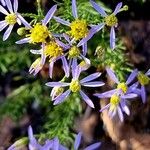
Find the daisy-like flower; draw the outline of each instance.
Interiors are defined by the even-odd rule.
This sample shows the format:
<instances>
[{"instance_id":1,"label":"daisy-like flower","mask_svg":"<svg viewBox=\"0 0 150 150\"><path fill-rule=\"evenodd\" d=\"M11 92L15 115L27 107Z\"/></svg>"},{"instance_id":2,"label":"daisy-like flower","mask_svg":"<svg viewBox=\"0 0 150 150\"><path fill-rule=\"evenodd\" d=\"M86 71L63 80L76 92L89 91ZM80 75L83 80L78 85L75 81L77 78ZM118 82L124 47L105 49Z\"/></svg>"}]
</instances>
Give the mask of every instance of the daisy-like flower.
<instances>
[{"instance_id":1,"label":"daisy-like flower","mask_svg":"<svg viewBox=\"0 0 150 150\"><path fill-rule=\"evenodd\" d=\"M28 34L27 37L16 42L16 44L31 43L46 43L46 41L47 39L52 37L52 32L51 34L47 27L46 25L47 25L53 16L56 11L57 7L57 5L54 5L48 12L45 17L41 22L42 23L37 23L33 26L35 27L31 27L31 26L28 22L27 25L30 32L29 36Z\"/></svg>"},{"instance_id":2,"label":"daisy-like flower","mask_svg":"<svg viewBox=\"0 0 150 150\"><path fill-rule=\"evenodd\" d=\"M18 23L20 26L22 22L26 27L26 23L27 23L23 17L17 12L18 10L18 0L14 0L13 7L11 2L10 0L6 0L5 2L7 7L9 11L9 12L3 7L0 5L0 12L4 14L5 16L6 14L5 19L6 20L0 21L0 31L1 31L7 27L8 26L7 30L5 32L3 37L3 41L7 40L15 24Z\"/></svg>"},{"instance_id":3,"label":"daisy-like flower","mask_svg":"<svg viewBox=\"0 0 150 150\"><path fill-rule=\"evenodd\" d=\"M126 82L122 82L120 83L118 79L114 73L111 69L107 68L107 72L111 79L116 83L117 83L117 88L113 90L108 91L100 94L93 94L96 96L100 98L110 98L110 103L108 104L100 110L101 112L106 109L109 109L109 113L110 117L114 117L117 112L121 121L123 121L124 117L123 116L123 112L125 112L128 116L130 113L129 109L126 103L127 102L126 99L131 99L137 97L137 94L133 93L133 92L132 88L128 86L135 78L136 77L138 72L136 68L132 73L131 73Z\"/></svg>"},{"instance_id":4,"label":"daisy-like flower","mask_svg":"<svg viewBox=\"0 0 150 150\"><path fill-rule=\"evenodd\" d=\"M47 86L52 87L64 87L62 88L69 86L69 89L58 96L54 99L54 105L56 105L61 103L71 94L69 93L74 93L79 92L84 101L91 107L94 108L94 104L93 103L87 95L83 92L81 88L82 86L89 87L99 87L104 85L104 83L99 81L91 81L97 78L102 74L100 73L95 73L90 75L86 77L81 80L79 80L79 76L81 71L81 68L79 67L77 67L72 69L75 71L72 71L72 77L73 77L70 83L63 82L59 81L61 82L50 82L46 83Z\"/></svg>"},{"instance_id":5,"label":"daisy-like flower","mask_svg":"<svg viewBox=\"0 0 150 150\"><path fill-rule=\"evenodd\" d=\"M99 24L99 26L88 26L87 22L85 21L87 20L79 19L78 16L77 9L76 0L72 0L72 14L75 20L71 22L64 20L58 17L53 16L55 17L53 18L58 22L71 28L72 29L68 32L67 32L74 40L78 41L80 40L80 42L78 44L78 46L80 46L87 42L94 34L103 28L104 24ZM91 29L89 30L88 28L90 27Z\"/></svg>"},{"instance_id":6,"label":"daisy-like flower","mask_svg":"<svg viewBox=\"0 0 150 150\"><path fill-rule=\"evenodd\" d=\"M150 68L145 74L139 71L137 77L138 81L132 85L132 90L138 94L139 95L141 95L142 101L144 104L146 101L146 93L145 86L149 84L150 82L150 76L149 78L150 74ZM140 86L140 89L137 89L138 86Z\"/></svg>"},{"instance_id":7,"label":"daisy-like flower","mask_svg":"<svg viewBox=\"0 0 150 150\"><path fill-rule=\"evenodd\" d=\"M4 6L6 6L5 0L0 0L1 4Z\"/></svg>"},{"instance_id":8,"label":"daisy-like flower","mask_svg":"<svg viewBox=\"0 0 150 150\"><path fill-rule=\"evenodd\" d=\"M45 44L42 44L42 49L40 50L30 50L30 52L34 54L38 54L41 55L41 58L38 58L31 66L29 70L29 71L31 74L34 70L34 75L36 75L42 68L42 67L45 63L46 58L48 57L49 59L49 74L50 78L52 78L53 70L54 63L58 60L61 59L63 65L64 73L65 71L65 76L68 77L69 75L69 67L66 59L64 55L64 50L63 48L65 47L62 47L58 44L62 43L57 39L53 40L51 40L51 41Z\"/></svg>"},{"instance_id":9,"label":"daisy-like flower","mask_svg":"<svg viewBox=\"0 0 150 150\"><path fill-rule=\"evenodd\" d=\"M74 150L78 150L81 143L81 139L83 134L81 133L83 132L79 132L75 139L74 146ZM95 143L91 145L90 145L87 147L82 150L94 150L99 148L101 144L102 143L98 142L96 143Z\"/></svg>"},{"instance_id":10,"label":"daisy-like flower","mask_svg":"<svg viewBox=\"0 0 150 150\"><path fill-rule=\"evenodd\" d=\"M126 6L125 5L122 9L122 2L118 3L115 9L112 14L108 15L109 14L106 14L105 10L99 5L92 0L90 0L91 3L94 9L100 14L101 14L102 17L104 17L104 25L109 26L107 27L111 27L110 36L110 45L111 49L114 49L115 47L115 39L116 41L115 36L115 26L116 28L118 24L118 20L116 16L118 13L124 10L126 10L124 11L128 10L128 7Z\"/></svg>"}]
</instances>

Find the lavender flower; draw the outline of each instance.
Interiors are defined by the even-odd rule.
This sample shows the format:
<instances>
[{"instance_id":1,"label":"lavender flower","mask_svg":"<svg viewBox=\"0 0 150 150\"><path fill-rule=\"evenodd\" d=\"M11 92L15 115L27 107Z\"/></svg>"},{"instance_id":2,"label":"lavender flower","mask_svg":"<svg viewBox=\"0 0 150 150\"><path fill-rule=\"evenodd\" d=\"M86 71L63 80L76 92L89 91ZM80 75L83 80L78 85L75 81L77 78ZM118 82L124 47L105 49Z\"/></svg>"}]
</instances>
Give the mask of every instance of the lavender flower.
<instances>
[{"instance_id":1,"label":"lavender flower","mask_svg":"<svg viewBox=\"0 0 150 150\"><path fill-rule=\"evenodd\" d=\"M4 14L5 16L6 14L5 20L1 21L0 22L0 31L1 31L7 27L8 26L7 30L5 32L3 37L3 41L7 40L15 24L18 23L20 26L22 22L26 27L26 23L27 23L23 17L17 12L18 10L18 0L14 0L13 7L11 2L10 0L6 0L5 2L7 7L9 11L9 12L3 7L0 5L0 12ZM0 1L3 2L5 1Z\"/></svg>"},{"instance_id":2,"label":"lavender flower","mask_svg":"<svg viewBox=\"0 0 150 150\"><path fill-rule=\"evenodd\" d=\"M32 74L34 69L34 75L35 75L41 70L43 65L44 65L46 58L49 57L49 63L50 61L49 68L49 75L51 79L52 77L54 63L58 60L61 59L63 65L64 73L65 71L65 76L68 77L69 75L69 67L66 59L64 55L64 51L62 47L57 44L61 42L57 39L54 40L49 42L50 43L42 44L42 49L40 50L30 50L31 53L36 54L40 54L41 56L41 58L38 58L37 64L33 63L30 68L29 70L30 74L31 72ZM36 67L34 67L35 65Z\"/></svg>"},{"instance_id":3,"label":"lavender flower","mask_svg":"<svg viewBox=\"0 0 150 150\"><path fill-rule=\"evenodd\" d=\"M73 77L71 82L69 83L59 81L61 82L50 82L46 83L47 86L52 87L65 87L69 86L69 89L61 94L62 95L57 96L54 100L54 105L56 105L62 103L70 94L72 92L74 93L79 92L84 101L91 107L94 108L94 104L93 103L87 95L81 90L81 86L90 87L99 87L104 85L104 83L99 81L91 81L97 78L102 74L100 73L95 73L90 75L86 77L81 80L79 80L79 76L81 71L81 68L79 67L75 67L77 68L73 68L72 75Z\"/></svg>"},{"instance_id":4,"label":"lavender flower","mask_svg":"<svg viewBox=\"0 0 150 150\"><path fill-rule=\"evenodd\" d=\"M45 43L47 38L51 38L52 37L52 33L50 33L47 27L48 26L46 26L53 16L57 8L57 5L54 5L48 12L45 17L42 21L41 23L36 23L32 29L31 25L28 23L26 23L26 25L30 31L31 34L29 34L29 37L23 39L16 42L16 44L31 43Z\"/></svg>"},{"instance_id":5,"label":"lavender flower","mask_svg":"<svg viewBox=\"0 0 150 150\"><path fill-rule=\"evenodd\" d=\"M121 9L122 5L122 2L118 3L113 13L109 15L107 14L106 13L104 9L99 5L92 0L90 0L91 3L94 9L100 14L101 14L102 17L104 17L104 23L103 28L105 24L106 25L109 27L111 27L110 36L110 45L111 49L114 49L115 47L115 40L116 42L115 33L115 26L116 28L118 24L118 20L116 16L118 13L124 10L127 10L128 9L127 6L125 6L122 8ZM97 28L99 25L96 26L96 27Z\"/></svg>"},{"instance_id":6,"label":"lavender flower","mask_svg":"<svg viewBox=\"0 0 150 150\"><path fill-rule=\"evenodd\" d=\"M108 74L113 81L118 84L116 89L112 90L99 94L93 94L96 96L100 98L110 98L110 103L108 104L99 111L101 112L106 109L109 109L109 113L110 117L114 117L118 111L118 114L121 121L123 121L123 112L125 112L128 116L130 113L129 109L126 103L126 99L131 99L137 97L137 94L133 93L133 91L131 87L128 87L129 84L133 81L136 76L138 71L136 69L131 73L126 82L122 82L120 83L118 79L114 73L111 69L108 68L106 69Z\"/></svg>"},{"instance_id":7,"label":"lavender flower","mask_svg":"<svg viewBox=\"0 0 150 150\"><path fill-rule=\"evenodd\" d=\"M77 46L79 47L80 46L87 42L95 33L102 29L104 25L103 23L98 26L94 27L96 26L90 26L91 28L89 31L88 26L86 20L80 19L78 18L77 9L76 0L72 0L72 14L75 20L71 22L64 20L58 17L54 17L54 19L58 22L71 28L72 29L68 32L67 32L72 38L76 40L76 41L81 40L78 44Z\"/></svg>"},{"instance_id":8,"label":"lavender flower","mask_svg":"<svg viewBox=\"0 0 150 150\"><path fill-rule=\"evenodd\" d=\"M149 78L150 74L150 68L145 74L139 71L137 77L138 81L132 85L131 90L138 94L139 95L141 95L142 101L144 104L146 101L146 93L145 86L149 84L150 82L150 76ZM139 89L136 87L141 86L140 89Z\"/></svg>"},{"instance_id":9,"label":"lavender flower","mask_svg":"<svg viewBox=\"0 0 150 150\"><path fill-rule=\"evenodd\" d=\"M76 137L74 144L74 150L78 150L80 145L82 136L82 132L79 132L77 136ZM94 150L100 147L101 143L100 142L96 142L98 143L95 143L83 149L86 150Z\"/></svg>"}]
</instances>

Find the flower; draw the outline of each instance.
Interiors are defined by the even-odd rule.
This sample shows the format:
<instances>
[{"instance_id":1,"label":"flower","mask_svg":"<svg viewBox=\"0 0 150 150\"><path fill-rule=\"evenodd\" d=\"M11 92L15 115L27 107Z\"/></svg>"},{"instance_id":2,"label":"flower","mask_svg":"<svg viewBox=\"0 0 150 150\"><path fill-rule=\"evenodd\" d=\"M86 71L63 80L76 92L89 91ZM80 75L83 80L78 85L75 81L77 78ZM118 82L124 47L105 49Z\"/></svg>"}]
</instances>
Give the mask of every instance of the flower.
<instances>
[{"instance_id":1,"label":"flower","mask_svg":"<svg viewBox=\"0 0 150 150\"><path fill-rule=\"evenodd\" d=\"M72 29L68 32L67 32L73 39L77 41L80 40L81 40L78 44L78 46L80 46L87 42L94 34L103 28L104 24L98 24L100 25L95 27L91 26L90 25L91 29L89 31L88 26L88 25L86 21L87 20L80 19L78 18L77 9L76 0L72 0L72 14L75 20L71 22L64 20L58 17L54 16L54 19L58 22L62 24L70 27Z\"/></svg>"},{"instance_id":2,"label":"flower","mask_svg":"<svg viewBox=\"0 0 150 150\"><path fill-rule=\"evenodd\" d=\"M126 99L131 99L137 97L137 94L133 93L134 92L131 87L128 87L128 86L135 78L138 72L137 69L133 70L133 71L129 76L126 82L122 82L120 83L118 79L114 73L111 69L107 68L106 70L108 74L115 83L117 83L117 88L113 90L108 91L100 94L99 93L95 94L93 94L99 98L110 98L110 103L108 104L99 111L101 112L105 110L105 109L109 109L109 115L110 117L114 117L118 111L118 113L119 117L122 122L124 120L122 111L124 111L128 116L130 113L129 109L126 103L127 102Z\"/></svg>"},{"instance_id":3,"label":"flower","mask_svg":"<svg viewBox=\"0 0 150 150\"><path fill-rule=\"evenodd\" d=\"M61 103L71 94L69 93L74 93L79 92L84 101L91 107L94 108L94 104L93 103L87 95L83 92L81 88L83 87L81 86L90 87L99 87L104 85L104 83L99 81L91 81L97 78L102 74L100 73L95 73L90 75L86 77L81 80L79 80L79 77L81 72L81 68L79 67L74 67L72 73L72 77L73 77L70 83L62 82L64 81L54 82L50 82L46 83L47 86L52 87L65 87L69 86L69 89L58 96L57 95L55 99L54 100L54 105L56 105Z\"/></svg>"},{"instance_id":4,"label":"flower","mask_svg":"<svg viewBox=\"0 0 150 150\"><path fill-rule=\"evenodd\" d=\"M45 17L42 21L41 23L37 23L33 26L35 27L31 27L31 26L28 22L27 25L30 31L30 33L31 34L27 35L27 37L16 42L16 44L31 43L46 43L46 39L49 38L50 38L52 37L52 33L50 33L47 27L48 26L46 26L53 16L57 8L57 5L54 5L48 12Z\"/></svg>"},{"instance_id":5,"label":"flower","mask_svg":"<svg viewBox=\"0 0 150 150\"><path fill-rule=\"evenodd\" d=\"M131 90L135 92L139 95L141 95L142 101L144 104L146 101L146 93L145 86L149 84L150 82L150 76L149 78L150 74L150 68L145 74L139 71L137 77L138 81L137 82L133 84L131 89L133 89ZM140 89L137 89L138 86L141 86Z\"/></svg>"},{"instance_id":6,"label":"flower","mask_svg":"<svg viewBox=\"0 0 150 150\"><path fill-rule=\"evenodd\" d=\"M116 28L118 24L118 20L116 16L118 13L124 10L126 11L128 9L127 6L125 6L122 8L121 9L122 5L122 2L118 3L113 13L109 15L107 15L104 9L99 5L92 0L90 0L91 3L94 9L100 14L101 14L102 17L104 17L104 25L109 26L107 27L111 27L110 36L110 45L111 49L114 49L115 47L115 40L116 42L115 35L115 26ZM97 27L100 25L95 26Z\"/></svg>"},{"instance_id":7,"label":"flower","mask_svg":"<svg viewBox=\"0 0 150 150\"><path fill-rule=\"evenodd\" d=\"M82 132L79 132L75 139L74 146L74 150L78 150L81 142L82 134L83 136ZM95 143L83 149L86 150L94 150L100 147L101 143L100 142L96 142L98 143Z\"/></svg>"},{"instance_id":8,"label":"flower","mask_svg":"<svg viewBox=\"0 0 150 150\"><path fill-rule=\"evenodd\" d=\"M26 23L27 23L23 17L17 12L18 10L18 0L14 0L14 2L13 7L11 2L10 0L6 0L5 2L7 7L9 11L9 14L8 12L5 8L0 5L0 12L4 14L5 16L6 14L5 20L1 21L0 22L0 31L1 31L8 26L9 26L5 32L3 37L3 41L7 40L15 24L18 23L20 26L22 22L26 27Z\"/></svg>"},{"instance_id":9,"label":"flower","mask_svg":"<svg viewBox=\"0 0 150 150\"><path fill-rule=\"evenodd\" d=\"M5 0L0 0L3 6L6 6Z\"/></svg>"},{"instance_id":10,"label":"flower","mask_svg":"<svg viewBox=\"0 0 150 150\"><path fill-rule=\"evenodd\" d=\"M29 70L30 73L34 72L30 70L35 70L34 76L35 75L41 70L43 65L44 65L46 58L49 57L49 63L50 61L49 68L49 75L51 79L52 77L54 63L58 60L61 59L63 65L64 73L65 71L65 76L68 77L69 75L69 67L66 59L63 53L64 53L63 47L59 46L60 41L57 39L54 40L49 42L45 44L42 44L42 49L40 50L30 50L31 53L36 54L40 54L41 56L41 58L38 58L31 66ZM35 68L37 69L34 69Z\"/></svg>"}]
</instances>

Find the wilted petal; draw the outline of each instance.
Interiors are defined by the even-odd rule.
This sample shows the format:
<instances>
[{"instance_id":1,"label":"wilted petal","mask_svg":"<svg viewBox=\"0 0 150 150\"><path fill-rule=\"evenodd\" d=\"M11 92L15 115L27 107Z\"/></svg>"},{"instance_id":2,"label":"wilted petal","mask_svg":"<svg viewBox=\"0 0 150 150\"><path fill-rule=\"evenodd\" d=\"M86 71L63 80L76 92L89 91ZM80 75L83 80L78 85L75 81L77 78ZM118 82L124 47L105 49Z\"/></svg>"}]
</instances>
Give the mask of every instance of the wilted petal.
<instances>
[{"instance_id":1,"label":"wilted petal","mask_svg":"<svg viewBox=\"0 0 150 150\"><path fill-rule=\"evenodd\" d=\"M66 77L69 77L69 66L65 57L63 57L65 56L61 57L63 65L63 67L65 74Z\"/></svg>"},{"instance_id":2,"label":"wilted petal","mask_svg":"<svg viewBox=\"0 0 150 150\"><path fill-rule=\"evenodd\" d=\"M94 96L97 96L99 98L109 98L118 90L116 89L112 90L99 94L99 93L94 94Z\"/></svg>"},{"instance_id":3,"label":"wilted petal","mask_svg":"<svg viewBox=\"0 0 150 150\"><path fill-rule=\"evenodd\" d=\"M91 107L94 108L94 104L93 103L85 93L80 90L80 94L85 102Z\"/></svg>"},{"instance_id":4,"label":"wilted petal","mask_svg":"<svg viewBox=\"0 0 150 150\"><path fill-rule=\"evenodd\" d=\"M101 73L97 72L98 73L94 73L86 77L81 80L80 81L81 84L91 81L99 77L100 77Z\"/></svg>"},{"instance_id":5,"label":"wilted petal","mask_svg":"<svg viewBox=\"0 0 150 150\"><path fill-rule=\"evenodd\" d=\"M7 40L14 26L15 25L9 25L8 29L6 30L3 37L3 41Z\"/></svg>"},{"instance_id":6,"label":"wilted petal","mask_svg":"<svg viewBox=\"0 0 150 150\"><path fill-rule=\"evenodd\" d=\"M95 143L85 148L84 150L95 150L99 148L101 144L102 143L99 142Z\"/></svg>"},{"instance_id":7,"label":"wilted petal","mask_svg":"<svg viewBox=\"0 0 150 150\"><path fill-rule=\"evenodd\" d=\"M110 36L110 47L113 51L115 47L115 39L116 41L115 35L115 31L114 27L111 27Z\"/></svg>"},{"instance_id":8,"label":"wilted petal","mask_svg":"<svg viewBox=\"0 0 150 150\"><path fill-rule=\"evenodd\" d=\"M42 20L43 25L48 25L46 24L50 21L54 14L57 8L57 5L54 5L48 12L45 17L43 21Z\"/></svg>"},{"instance_id":9,"label":"wilted petal","mask_svg":"<svg viewBox=\"0 0 150 150\"><path fill-rule=\"evenodd\" d=\"M93 82L87 82L82 84L83 86L90 87L99 87L104 85L105 83L99 81L95 81Z\"/></svg>"},{"instance_id":10,"label":"wilted petal","mask_svg":"<svg viewBox=\"0 0 150 150\"><path fill-rule=\"evenodd\" d=\"M137 75L138 71L136 68L135 71L134 69L128 78L126 82L127 85L131 83Z\"/></svg>"},{"instance_id":11,"label":"wilted petal","mask_svg":"<svg viewBox=\"0 0 150 150\"><path fill-rule=\"evenodd\" d=\"M7 0L5 1L8 9L12 14L13 12L12 5L10 0Z\"/></svg>"},{"instance_id":12,"label":"wilted petal","mask_svg":"<svg viewBox=\"0 0 150 150\"><path fill-rule=\"evenodd\" d=\"M146 101L146 94L145 87L143 86L141 86L141 94L142 102L145 103Z\"/></svg>"},{"instance_id":13,"label":"wilted petal","mask_svg":"<svg viewBox=\"0 0 150 150\"><path fill-rule=\"evenodd\" d=\"M112 72L114 71L109 68L106 68L106 70L109 76L114 82L118 84L119 82L119 81L114 72Z\"/></svg>"},{"instance_id":14,"label":"wilted petal","mask_svg":"<svg viewBox=\"0 0 150 150\"><path fill-rule=\"evenodd\" d=\"M72 0L72 13L74 17L74 18L78 18L77 11L77 9L76 0Z\"/></svg>"},{"instance_id":15,"label":"wilted petal","mask_svg":"<svg viewBox=\"0 0 150 150\"><path fill-rule=\"evenodd\" d=\"M54 16L53 18L59 23L64 24L62 25L70 26L70 22L64 20L58 17Z\"/></svg>"},{"instance_id":16,"label":"wilted petal","mask_svg":"<svg viewBox=\"0 0 150 150\"><path fill-rule=\"evenodd\" d=\"M45 84L47 85L46 86L52 87L56 87L56 86L60 87L64 87L69 86L69 83L59 82L49 82Z\"/></svg>"},{"instance_id":17,"label":"wilted petal","mask_svg":"<svg viewBox=\"0 0 150 150\"><path fill-rule=\"evenodd\" d=\"M74 145L74 149L77 150L78 150L81 142L82 134L83 136L82 132L79 132L75 139Z\"/></svg>"},{"instance_id":18,"label":"wilted petal","mask_svg":"<svg viewBox=\"0 0 150 150\"><path fill-rule=\"evenodd\" d=\"M96 10L104 17L108 16L107 15L103 8L96 3L92 0L90 0L90 2L94 8Z\"/></svg>"},{"instance_id":19,"label":"wilted petal","mask_svg":"<svg viewBox=\"0 0 150 150\"><path fill-rule=\"evenodd\" d=\"M121 122L125 121L124 120L124 117L121 109L118 105L117 112L118 110L118 115Z\"/></svg>"},{"instance_id":20,"label":"wilted petal","mask_svg":"<svg viewBox=\"0 0 150 150\"><path fill-rule=\"evenodd\" d=\"M19 44L29 43L30 39L31 38L25 38L20 40L14 43Z\"/></svg>"},{"instance_id":21,"label":"wilted petal","mask_svg":"<svg viewBox=\"0 0 150 150\"><path fill-rule=\"evenodd\" d=\"M16 13L18 9L18 0L14 0L14 12Z\"/></svg>"},{"instance_id":22,"label":"wilted petal","mask_svg":"<svg viewBox=\"0 0 150 150\"><path fill-rule=\"evenodd\" d=\"M113 13L115 15L119 12L122 6L122 2L121 2L119 3L118 3Z\"/></svg>"},{"instance_id":23,"label":"wilted petal","mask_svg":"<svg viewBox=\"0 0 150 150\"><path fill-rule=\"evenodd\" d=\"M69 95L71 92L69 88L68 90L56 98L54 104L55 105L62 103Z\"/></svg>"},{"instance_id":24,"label":"wilted petal","mask_svg":"<svg viewBox=\"0 0 150 150\"><path fill-rule=\"evenodd\" d=\"M0 12L6 15L10 14L7 12L5 8L3 8L0 4Z\"/></svg>"}]
</instances>

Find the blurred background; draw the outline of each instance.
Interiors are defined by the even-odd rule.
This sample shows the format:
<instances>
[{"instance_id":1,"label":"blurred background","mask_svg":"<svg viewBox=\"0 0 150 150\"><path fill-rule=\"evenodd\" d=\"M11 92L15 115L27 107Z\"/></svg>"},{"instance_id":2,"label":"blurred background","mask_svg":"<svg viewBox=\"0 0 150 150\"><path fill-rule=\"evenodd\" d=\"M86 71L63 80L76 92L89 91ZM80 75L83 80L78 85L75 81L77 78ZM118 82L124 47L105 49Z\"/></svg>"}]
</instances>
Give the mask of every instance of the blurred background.
<instances>
[{"instance_id":1,"label":"blurred background","mask_svg":"<svg viewBox=\"0 0 150 150\"><path fill-rule=\"evenodd\" d=\"M3 32L1 32L0 37L0 150L4 150L18 139L27 136L27 129L29 125L32 125L35 134L39 134L40 141L57 136L64 145L70 146L74 139L74 134L80 131L84 132L85 141L82 145L101 140L102 142L102 149L107 150L114 150L118 149L118 145L113 141L107 133L104 125L99 113L100 105L97 99L91 95L96 91L90 91L89 95L94 101L96 109L92 110L83 103L81 103L79 95L72 95L67 101L60 105L54 107L50 99L50 89L45 86L45 83L50 80L48 76L48 64L46 64L41 72L36 77L29 75L28 70L35 58L29 51L35 45L16 45L15 42L20 38L14 31L7 41L3 42L2 39ZM147 71L150 67L150 0L124 0L123 3L129 6L129 11L118 14L119 24L117 29L118 41L118 48L122 55L122 59L126 59L121 63L127 63L128 65L122 72L126 75L129 69L136 68L143 71ZM147 87L148 101L144 106L140 100L131 105L131 116L126 118L125 123L133 127L136 132L139 133L150 134L150 86ZM91 56L93 65L89 70L89 74L97 70L103 71L104 65L112 63L115 64L115 60L117 55L112 57L110 53L107 61L107 63L103 65L99 59L103 60L98 54L96 63L92 56L94 52L92 51L93 43L101 43L97 40L99 36L101 38L99 34L97 34L92 41L89 42L89 56ZM28 11L28 13L36 13L36 2L33 0L19 0L19 12L24 13ZM54 80L60 79L63 74L59 61L54 70ZM109 8L113 10L119 1L117 0L109 1L111 0L101 0L102 3ZM46 13L52 5L56 3L51 0L42 0L42 6ZM77 0L80 8L81 3L85 3L88 1L82 0ZM119 69L125 64L118 64L116 68L119 74ZM105 74L101 77L106 81ZM64 1L56 1L59 3L64 3ZM123 78L124 75L120 74L120 78ZM3 19L3 15L0 15L0 18ZM85 5L84 9L87 9ZM107 35L106 38L108 40Z\"/></svg>"}]
</instances>

